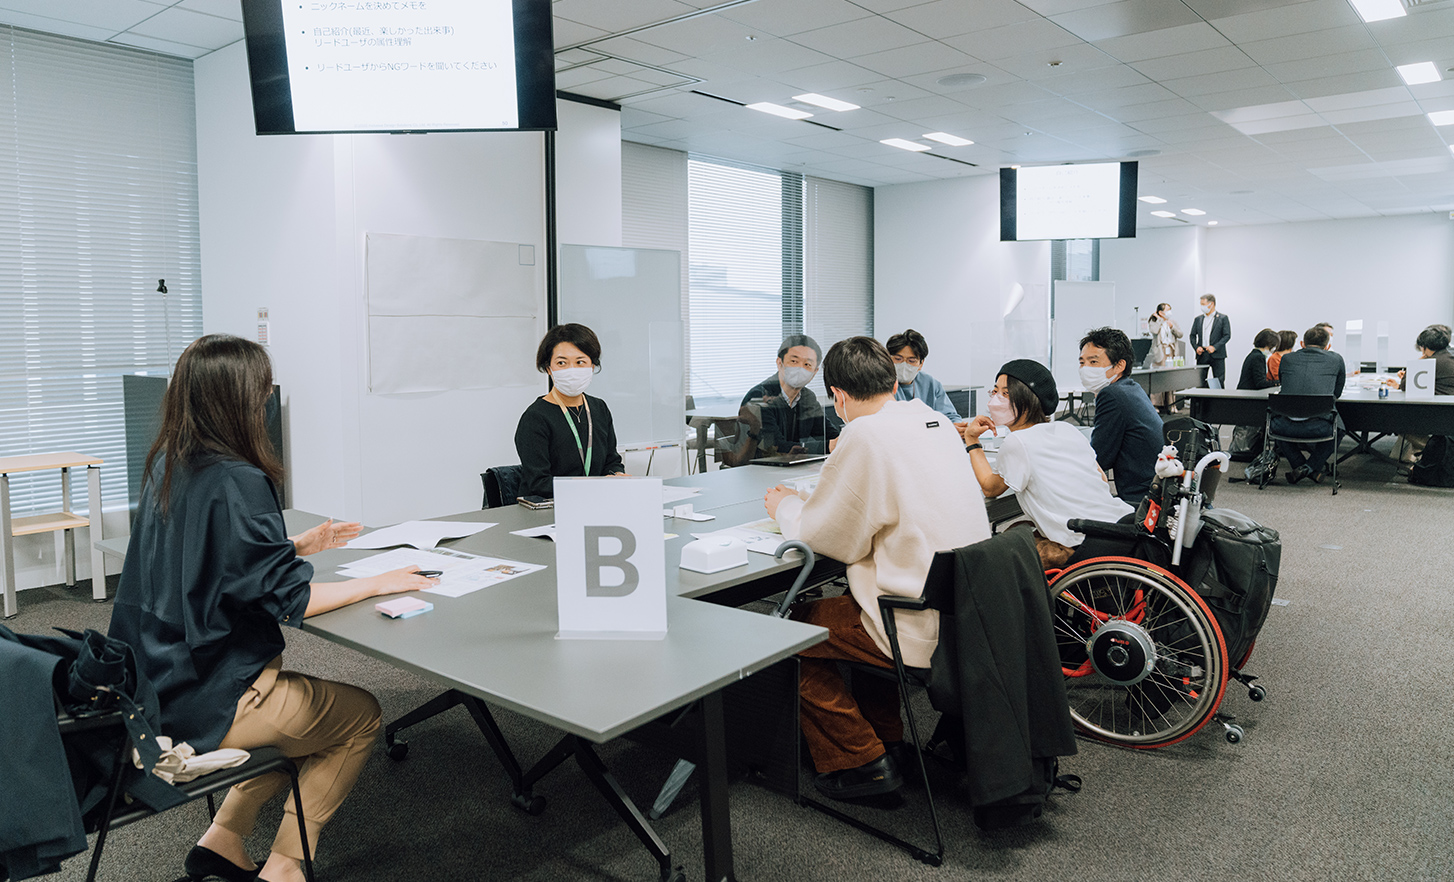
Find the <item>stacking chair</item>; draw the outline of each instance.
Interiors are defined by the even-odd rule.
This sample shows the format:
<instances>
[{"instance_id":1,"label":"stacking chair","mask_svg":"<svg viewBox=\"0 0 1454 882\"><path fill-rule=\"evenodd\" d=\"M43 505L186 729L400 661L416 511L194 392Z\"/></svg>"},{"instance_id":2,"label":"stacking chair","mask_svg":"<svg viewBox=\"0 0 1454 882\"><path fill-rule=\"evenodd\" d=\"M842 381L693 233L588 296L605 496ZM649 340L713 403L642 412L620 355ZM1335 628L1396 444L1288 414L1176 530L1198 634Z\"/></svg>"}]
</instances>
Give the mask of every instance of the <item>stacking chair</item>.
<instances>
[{"instance_id":1,"label":"stacking chair","mask_svg":"<svg viewBox=\"0 0 1454 882\"><path fill-rule=\"evenodd\" d=\"M123 804L122 799L124 788L123 775L131 766L131 741L122 719L122 712L118 710L93 716L79 718L63 712L57 718L62 740L79 734L114 729L118 744L112 774L103 800L101 814L87 823L88 829L98 833L86 878L87 882L94 882L109 831L152 816L156 812L139 801ZM314 880L312 857L309 851L297 765L276 748L266 747L249 750L250 758L242 765L211 773L175 786L185 797L185 803L206 797L210 814L215 816L214 793L263 775L280 772L289 776L304 851L303 870L309 882Z\"/></svg>"},{"instance_id":2,"label":"stacking chair","mask_svg":"<svg viewBox=\"0 0 1454 882\"><path fill-rule=\"evenodd\" d=\"M918 775L924 789L934 836L934 851L928 851L824 803L810 798L801 798L802 802L839 820L903 849L919 861L935 867L942 865L945 846L924 758L924 740L920 735L910 699L910 687L927 688L930 669L908 667L904 663L900 648L895 617L896 611L938 610L942 615L954 615L955 552L935 553L921 596L916 598L881 596L878 601L886 635L891 646L894 669L887 669L864 663L843 662L855 676L871 676L897 680L907 725L905 730L913 747ZM786 617L801 588L801 582L792 588L779 604L776 615Z\"/></svg>"},{"instance_id":3,"label":"stacking chair","mask_svg":"<svg viewBox=\"0 0 1454 882\"><path fill-rule=\"evenodd\" d=\"M484 499L482 508L487 509L515 504L519 489L521 465L505 465L487 469L481 476L484 488Z\"/></svg>"},{"instance_id":4,"label":"stacking chair","mask_svg":"<svg viewBox=\"0 0 1454 882\"><path fill-rule=\"evenodd\" d=\"M1278 440L1294 443L1334 442L1334 449L1328 460L1331 465L1332 495L1336 495L1339 490L1337 444L1341 436L1335 395L1307 395L1269 394L1265 426L1265 444L1271 446ZM1329 434L1314 438L1283 436L1275 434L1272 428L1273 416L1280 416L1296 419L1306 419L1323 418L1328 420L1330 425ZM1259 485L1259 490L1266 486L1265 482Z\"/></svg>"}]
</instances>

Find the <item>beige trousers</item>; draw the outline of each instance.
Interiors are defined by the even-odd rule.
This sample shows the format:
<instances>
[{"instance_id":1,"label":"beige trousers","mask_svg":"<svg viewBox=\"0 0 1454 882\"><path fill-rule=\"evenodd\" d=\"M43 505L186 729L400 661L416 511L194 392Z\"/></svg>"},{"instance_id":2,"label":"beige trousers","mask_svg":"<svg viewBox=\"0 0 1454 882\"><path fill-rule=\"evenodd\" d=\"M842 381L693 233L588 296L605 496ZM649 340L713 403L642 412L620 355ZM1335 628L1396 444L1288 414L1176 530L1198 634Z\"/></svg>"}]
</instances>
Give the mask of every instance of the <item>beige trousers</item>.
<instances>
[{"instance_id":1,"label":"beige trousers","mask_svg":"<svg viewBox=\"0 0 1454 882\"><path fill-rule=\"evenodd\" d=\"M234 721L220 746L226 748L275 747L299 763L299 778L310 852L315 854L318 833L352 789L376 740L382 714L374 696L362 689L281 670L281 657L274 659L240 699ZM259 811L270 798L289 787L289 778L278 772L232 787L214 819L218 825L244 838L252 834ZM304 858L293 799L289 798L271 851L299 860Z\"/></svg>"}]
</instances>

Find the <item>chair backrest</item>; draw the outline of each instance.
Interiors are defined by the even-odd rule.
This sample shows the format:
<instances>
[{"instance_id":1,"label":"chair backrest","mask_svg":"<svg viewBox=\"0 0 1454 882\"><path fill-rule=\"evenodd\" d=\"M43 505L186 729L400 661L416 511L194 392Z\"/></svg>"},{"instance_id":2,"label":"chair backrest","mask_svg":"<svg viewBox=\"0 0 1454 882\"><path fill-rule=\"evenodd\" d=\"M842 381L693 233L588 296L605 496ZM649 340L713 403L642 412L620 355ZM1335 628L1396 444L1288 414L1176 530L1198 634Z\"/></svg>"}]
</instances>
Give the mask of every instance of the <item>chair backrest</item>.
<instances>
[{"instance_id":1,"label":"chair backrest","mask_svg":"<svg viewBox=\"0 0 1454 882\"><path fill-rule=\"evenodd\" d=\"M484 487L484 501L483 508L489 509L515 504L519 490L521 465L507 465L489 468L481 475Z\"/></svg>"},{"instance_id":2,"label":"chair backrest","mask_svg":"<svg viewBox=\"0 0 1454 882\"><path fill-rule=\"evenodd\" d=\"M1268 409L1271 414L1294 419L1304 419L1321 416L1336 417L1336 398L1332 395L1313 395L1269 394L1268 399Z\"/></svg>"}]
</instances>

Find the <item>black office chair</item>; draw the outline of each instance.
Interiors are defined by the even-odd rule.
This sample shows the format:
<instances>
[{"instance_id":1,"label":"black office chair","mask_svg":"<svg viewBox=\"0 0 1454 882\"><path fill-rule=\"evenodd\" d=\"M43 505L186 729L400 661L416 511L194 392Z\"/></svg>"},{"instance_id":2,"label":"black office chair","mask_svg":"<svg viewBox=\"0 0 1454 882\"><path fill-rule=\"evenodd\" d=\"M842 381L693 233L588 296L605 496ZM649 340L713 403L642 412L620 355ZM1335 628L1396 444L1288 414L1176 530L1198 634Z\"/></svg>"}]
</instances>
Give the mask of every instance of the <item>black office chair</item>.
<instances>
[{"instance_id":1,"label":"black office chair","mask_svg":"<svg viewBox=\"0 0 1454 882\"><path fill-rule=\"evenodd\" d=\"M1313 443L1331 441L1335 444L1328 461L1331 465L1332 495L1336 495L1340 486L1337 473L1338 460L1337 447L1341 437L1335 395L1307 395L1269 394L1265 424L1265 445L1272 448L1278 439L1291 443ZM1325 419L1330 427L1329 434L1313 438L1276 435L1272 428L1272 421L1275 416L1301 420ZM1275 470L1270 470L1259 484L1259 489L1263 489L1270 482Z\"/></svg>"},{"instance_id":2,"label":"black office chair","mask_svg":"<svg viewBox=\"0 0 1454 882\"><path fill-rule=\"evenodd\" d=\"M484 488L484 498L482 508L488 509L516 504L520 481L521 465L506 465L487 469L481 476Z\"/></svg>"},{"instance_id":3,"label":"black office chair","mask_svg":"<svg viewBox=\"0 0 1454 882\"><path fill-rule=\"evenodd\" d=\"M93 813L85 818L87 832L98 832L97 841L92 853L86 880L94 882L109 831L136 822L157 813L138 800L123 805L122 798L126 789L122 776L131 765L131 741L123 721L122 711L117 710L97 715L77 718L63 711L57 715L62 740L113 730L117 744L111 775L99 814ZM206 797L210 814L215 817L214 793L263 775L279 772L289 775L304 853L303 869L308 882L314 882L313 863L309 848L296 764L276 748L265 747L249 750L250 758L239 766L207 774L188 782L173 785L186 798L182 804Z\"/></svg>"},{"instance_id":4,"label":"black office chair","mask_svg":"<svg viewBox=\"0 0 1454 882\"><path fill-rule=\"evenodd\" d=\"M910 697L910 687L927 688L930 669L909 667L904 664L898 638L895 615L897 610L913 611L936 610L945 615L954 615L955 552L936 552L926 579L922 596L915 598L881 596L878 601L885 632L890 644L894 668L888 669L864 663L844 662L854 676L864 675L897 680L907 725L907 732L914 751L919 779L923 785L934 835L935 846L932 852L904 840L891 833L816 800L803 797L802 802L863 831L901 848L923 863L936 867L942 864L945 846L924 758L924 740L920 736ZM801 588L801 580L788 593L779 604L775 615L786 617Z\"/></svg>"}]
</instances>

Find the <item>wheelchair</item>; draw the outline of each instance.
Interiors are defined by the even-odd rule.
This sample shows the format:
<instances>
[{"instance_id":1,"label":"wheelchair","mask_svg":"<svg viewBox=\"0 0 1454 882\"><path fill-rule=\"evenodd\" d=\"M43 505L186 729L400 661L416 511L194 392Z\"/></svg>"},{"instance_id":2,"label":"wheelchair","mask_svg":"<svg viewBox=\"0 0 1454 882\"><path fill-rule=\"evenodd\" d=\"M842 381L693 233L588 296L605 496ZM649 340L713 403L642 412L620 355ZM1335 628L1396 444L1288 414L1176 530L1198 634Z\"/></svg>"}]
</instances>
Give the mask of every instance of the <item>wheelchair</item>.
<instances>
[{"instance_id":1,"label":"wheelchair","mask_svg":"<svg viewBox=\"0 0 1454 882\"><path fill-rule=\"evenodd\" d=\"M1122 553L1071 560L1065 568L1047 572L1053 619L1073 722L1081 733L1100 741L1140 749L1164 747L1182 741L1216 719L1229 743L1239 743L1246 734L1233 718L1217 713L1230 679L1245 684L1253 701L1263 700L1266 690L1240 671L1252 651L1249 644L1237 659L1228 659L1228 644L1215 612L1187 580L1195 578L1184 563L1183 552L1193 549L1204 524L1204 514L1229 463L1227 453L1211 452L1194 466L1161 478L1131 524L1070 520L1067 527L1091 538L1119 543Z\"/></svg>"}]
</instances>

